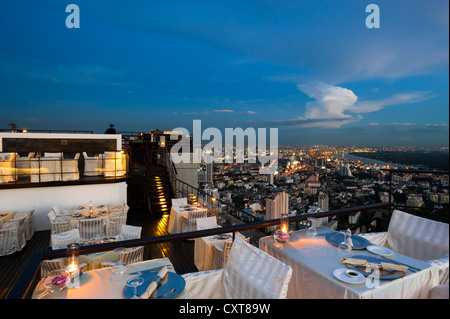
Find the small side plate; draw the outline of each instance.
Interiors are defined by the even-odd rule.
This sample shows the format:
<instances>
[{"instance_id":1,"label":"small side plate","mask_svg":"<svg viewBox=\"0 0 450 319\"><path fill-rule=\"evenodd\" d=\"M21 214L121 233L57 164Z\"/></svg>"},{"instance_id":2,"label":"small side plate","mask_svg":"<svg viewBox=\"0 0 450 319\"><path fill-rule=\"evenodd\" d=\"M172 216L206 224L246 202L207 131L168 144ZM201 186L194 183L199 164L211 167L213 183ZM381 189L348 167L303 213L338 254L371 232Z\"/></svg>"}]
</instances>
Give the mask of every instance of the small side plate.
<instances>
[{"instance_id":1,"label":"small side plate","mask_svg":"<svg viewBox=\"0 0 450 319\"><path fill-rule=\"evenodd\" d=\"M394 255L394 252L391 250L387 248L381 246L373 245L372 245L367 247L367 250L374 254L386 257L389 257Z\"/></svg>"}]
</instances>

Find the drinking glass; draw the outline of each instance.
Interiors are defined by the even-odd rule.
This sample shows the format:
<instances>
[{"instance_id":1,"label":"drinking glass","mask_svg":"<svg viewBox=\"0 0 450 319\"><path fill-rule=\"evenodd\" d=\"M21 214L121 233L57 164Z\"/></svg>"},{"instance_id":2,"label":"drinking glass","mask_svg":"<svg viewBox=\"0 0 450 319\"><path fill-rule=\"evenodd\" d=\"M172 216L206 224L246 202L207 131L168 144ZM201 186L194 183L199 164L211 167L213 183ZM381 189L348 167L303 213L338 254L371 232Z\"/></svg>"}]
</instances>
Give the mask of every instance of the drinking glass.
<instances>
[{"instance_id":1,"label":"drinking glass","mask_svg":"<svg viewBox=\"0 0 450 319\"><path fill-rule=\"evenodd\" d=\"M312 217L308 218L308 219L310 226L307 230L306 233L307 233L307 237L311 238L315 238L317 235L317 230L315 226L315 225L317 222L317 218Z\"/></svg>"},{"instance_id":2,"label":"drinking glass","mask_svg":"<svg viewBox=\"0 0 450 319\"><path fill-rule=\"evenodd\" d=\"M343 230L338 233L342 234L343 239L342 242L339 243L338 248L338 253L340 258L348 258L351 254L352 249L352 245L350 244L351 236L351 231L349 230Z\"/></svg>"},{"instance_id":3,"label":"drinking glass","mask_svg":"<svg viewBox=\"0 0 450 319\"><path fill-rule=\"evenodd\" d=\"M43 282L44 287L48 292L52 294L56 294L60 292L65 288L66 288L66 284L69 278L69 273L64 269L58 269L52 271L48 273L44 280L44 284Z\"/></svg>"},{"instance_id":4,"label":"drinking glass","mask_svg":"<svg viewBox=\"0 0 450 319\"><path fill-rule=\"evenodd\" d=\"M137 294L137 287L143 284L144 280L142 277L137 277L135 278L129 279L126 283L126 285L134 289L134 293L132 298L131 296L131 299L140 299L139 295L138 297Z\"/></svg>"},{"instance_id":5,"label":"drinking glass","mask_svg":"<svg viewBox=\"0 0 450 319\"><path fill-rule=\"evenodd\" d=\"M112 281L121 281L125 276L127 272L127 266L122 262L118 262L116 263L115 263L111 271Z\"/></svg>"}]
</instances>

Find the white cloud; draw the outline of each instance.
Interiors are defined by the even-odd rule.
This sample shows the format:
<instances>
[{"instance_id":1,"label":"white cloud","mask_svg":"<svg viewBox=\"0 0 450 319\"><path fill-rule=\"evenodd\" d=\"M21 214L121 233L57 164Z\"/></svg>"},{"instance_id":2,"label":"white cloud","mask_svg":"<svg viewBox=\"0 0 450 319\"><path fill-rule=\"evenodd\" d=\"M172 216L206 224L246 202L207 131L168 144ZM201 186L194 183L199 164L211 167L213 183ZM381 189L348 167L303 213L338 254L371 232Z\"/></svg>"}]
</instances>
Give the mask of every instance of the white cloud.
<instances>
[{"instance_id":1,"label":"white cloud","mask_svg":"<svg viewBox=\"0 0 450 319\"><path fill-rule=\"evenodd\" d=\"M381 110L387 106L418 102L426 100L433 96L428 92L414 92L397 94L383 99L373 100L359 101L357 95L350 89L321 82L310 82L312 83L301 84L296 87L314 100L306 102L304 115L294 119L275 121L278 125L295 125L303 127L339 128L343 125L358 121L363 118L362 113L368 113Z\"/></svg>"},{"instance_id":2,"label":"white cloud","mask_svg":"<svg viewBox=\"0 0 450 319\"><path fill-rule=\"evenodd\" d=\"M228 109L224 109L222 110L214 110L214 112L221 113L232 113L235 111Z\"/></svg>"}]
</instances>

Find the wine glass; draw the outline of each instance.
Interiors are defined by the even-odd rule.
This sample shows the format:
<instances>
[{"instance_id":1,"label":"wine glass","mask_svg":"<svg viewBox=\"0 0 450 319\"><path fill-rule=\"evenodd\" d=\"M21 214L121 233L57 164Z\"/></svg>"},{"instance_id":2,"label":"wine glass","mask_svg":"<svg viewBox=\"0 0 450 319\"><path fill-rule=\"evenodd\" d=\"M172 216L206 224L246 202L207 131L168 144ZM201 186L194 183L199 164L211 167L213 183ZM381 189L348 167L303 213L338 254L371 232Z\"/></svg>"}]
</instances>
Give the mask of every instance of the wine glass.
<instances>
[{"instance_id":1,"label":"wine glass","mask_svg":"<svg viewBox=\"0 0 450 319\"><path fill-rule=\"evenodd\" d=\"M62 291L66 286L66 284L69 278L69 273L64 269L58 269L52 271L48 273L44 280L44 281L43 285L46 290L47 291L52 294L56 294Z\"/></svg>"},{"instance_id":2,"label":"wine glass","mask_svg":"<svg viewBox=\"0 0 450 319\"><path fill-rule=\"evenodd\" d=\"M128 280L127 279L126 285L134 289L134 292L133 297L129 298L132 299L140 299L139 295L138 297L137 294L137 287L143 284L144 283L144 279L141 277L136 277Z\"/></svg>"},{"instance_id":3,"label":"wine glass","mask_svg":"<svg viewBox=\"0 0 450 319\"><path fill-rule=\"evenodd\" d=\"M338 245L338 253L341 259L342 258L346 258L350 256L351 254L352 249L351 240L351 231L349 230L341 230L339 233L342 235L343 239Z\"/></svg>"},{"instance_id":4,"label":"wine glass","mask_svg":"<svg viewBox=\"0 0 450 319\"><path fill-rule=\"evenodd\" d=\"M312 217L308 218L308 219L310 226L306 231L307 237L311 238L315 238L317 235L317 230L315 226L317 223L317 218Z\"/></svg>"},{"instance_id":5,"label":"wine glass","mask_svg":"<svg viewBox=\"0 0 450 319\"><path fill-rule=\"evenodd\" d=\"M126 265L122 262L119 262L115 263L111 271L112 282L113 281L121 281L125 276L128 270Z\"/></svg>"}]
</instances>

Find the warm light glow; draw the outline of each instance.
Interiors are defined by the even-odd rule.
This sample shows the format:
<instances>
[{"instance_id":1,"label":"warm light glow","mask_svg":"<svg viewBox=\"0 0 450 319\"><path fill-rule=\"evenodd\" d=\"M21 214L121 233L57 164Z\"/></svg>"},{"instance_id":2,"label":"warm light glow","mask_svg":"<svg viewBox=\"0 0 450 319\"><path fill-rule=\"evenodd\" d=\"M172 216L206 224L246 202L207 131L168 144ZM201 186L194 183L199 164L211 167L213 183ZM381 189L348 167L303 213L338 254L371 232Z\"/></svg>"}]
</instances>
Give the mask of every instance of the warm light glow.
<instances>
[{"instance_id":1,"label":"warm light glow","mask_svg":"<svg viewBox=\"0 0 450 319\"><path fill-rule=\"evenodd\" d=\"M71 261L73 262L71 263L67 266L67 271L71 274L76 272L80 269L79 268L76 262L75 261Z\"/></svg>"},{"instance_id":2,"label":"warm light glow","mask_svg":"<svg viewBox=\"0 0 450 319\"><path fill-rule=\"evenodd\" d=\"M286 225L282 225L281 230L282 233L287 233L288 231L287 230L287 226Z\"/></svg>"}]
</instances>

